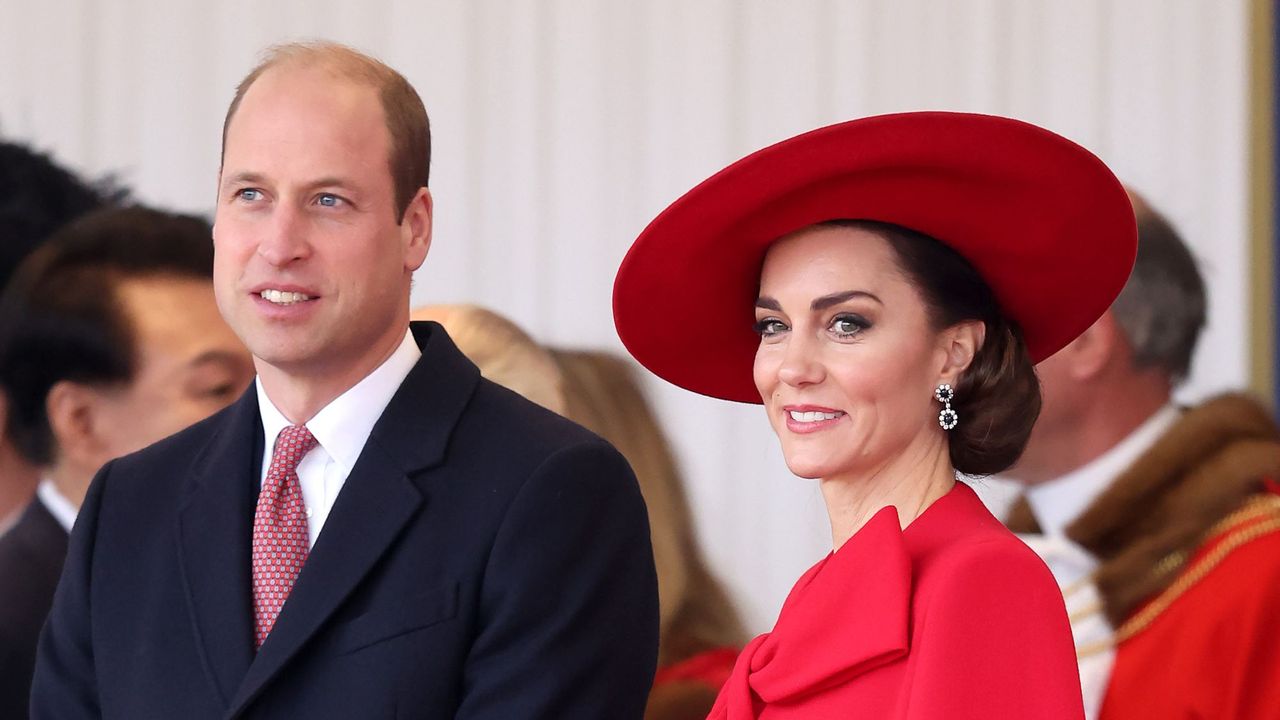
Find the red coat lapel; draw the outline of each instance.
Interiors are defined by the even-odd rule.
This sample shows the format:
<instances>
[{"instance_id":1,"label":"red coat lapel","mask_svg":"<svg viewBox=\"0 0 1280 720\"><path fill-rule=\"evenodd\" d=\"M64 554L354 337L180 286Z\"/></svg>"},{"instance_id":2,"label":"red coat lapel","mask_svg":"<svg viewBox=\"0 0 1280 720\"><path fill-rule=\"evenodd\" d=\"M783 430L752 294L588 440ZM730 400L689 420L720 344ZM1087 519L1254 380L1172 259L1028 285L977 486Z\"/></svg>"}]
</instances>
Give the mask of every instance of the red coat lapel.
<instances>
[{"instance_id":1,"label":"red coat lapel","mask_svg":"<svg viewBox=\"0 0 1280 720\"><path fill-rule=\"evenodd\" d=\"M904 656L908 649L912 567L895 508L883 508L840 549L811 568L794 587L781 612L775 630L752 641L743 652L722 697L729 720L755 717L758 702L777 703L819 692Z\"/></svg>"}]
</instances>

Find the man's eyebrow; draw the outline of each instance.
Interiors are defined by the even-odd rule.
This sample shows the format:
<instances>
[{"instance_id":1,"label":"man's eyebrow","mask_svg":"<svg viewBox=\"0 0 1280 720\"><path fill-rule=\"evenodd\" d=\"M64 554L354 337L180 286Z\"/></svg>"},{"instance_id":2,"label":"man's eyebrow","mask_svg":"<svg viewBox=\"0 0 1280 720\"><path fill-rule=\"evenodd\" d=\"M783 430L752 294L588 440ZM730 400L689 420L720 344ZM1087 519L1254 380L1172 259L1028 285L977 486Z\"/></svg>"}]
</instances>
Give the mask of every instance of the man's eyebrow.
<instances>
[{"instance_id":1,"label":"man's eyebrow","mask_svg":"<svg viewBox=\"0 0 1280 720\"><path fill-rule=\"evenodd\" d=\"M315 189L323 187L336 187L346 189L352 189L354 186L343 178L335 176L329 176L317 179L306 184L307 189Z\"/></svg>"},{"instance_id":2,"label":"man's eyebrow","mask_svg":"<svg viewBox=\"0 0 1280 720\"><path fill-rule=\"evenodd\" d=\"M245 184L261 184L266 178L259 173L248 171L241 171L224 177L222 185Z\"/></svg>"},{"instance_id":3,"label":"man's eyebrow","mask_svg":"<svg viewBox=\"0 0 1280 720\"><path fill-rule=\"evenodd\" d=\"M882 305L884 304L877 296L869 292L860 290L850 290L842 292L830 294L816 299L811 302L811 310L816 311L823 310L857 297L862 297L870 299Z\"/></svg>"},{"instance_id":4,"label":"man's eyebrow","mask_svg":"<svg viewBox=\"0 0 1280 720\"><path fill-rule=\"evenodd\" d=\"M344 178L337 176L326 176L306 183L304 187L308 192L323 188L331 188L340 189L348 193L355 193L357 189L355 185ZM242 171L224 177L222 187L232 187L244 185L261 185L267 182L266 176L260 173L251 171Z\"/></svg>"}]
</instances>

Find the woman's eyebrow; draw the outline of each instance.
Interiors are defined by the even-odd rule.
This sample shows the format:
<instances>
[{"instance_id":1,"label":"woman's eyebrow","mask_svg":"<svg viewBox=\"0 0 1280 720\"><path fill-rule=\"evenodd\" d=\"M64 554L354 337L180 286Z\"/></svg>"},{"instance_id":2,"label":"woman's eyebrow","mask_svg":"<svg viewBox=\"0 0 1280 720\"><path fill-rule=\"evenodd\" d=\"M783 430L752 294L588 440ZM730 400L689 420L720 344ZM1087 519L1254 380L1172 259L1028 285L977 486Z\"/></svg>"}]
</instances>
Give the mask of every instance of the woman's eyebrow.
<instances>
[{"instance_id":1,"label":"woman's eyebrow","mask_svg":"<svg viewBox=\"0 0 1280 720\"><path fill-rule=\"evenodd\" d=\"M811 310L816 311L823 310L839 304L856 297L864 297L872 300L879 304L885 304L877 296L869 292L860 290L850 290L820 297L812 301L811 306Z\"/></svg>"}]
</instances>

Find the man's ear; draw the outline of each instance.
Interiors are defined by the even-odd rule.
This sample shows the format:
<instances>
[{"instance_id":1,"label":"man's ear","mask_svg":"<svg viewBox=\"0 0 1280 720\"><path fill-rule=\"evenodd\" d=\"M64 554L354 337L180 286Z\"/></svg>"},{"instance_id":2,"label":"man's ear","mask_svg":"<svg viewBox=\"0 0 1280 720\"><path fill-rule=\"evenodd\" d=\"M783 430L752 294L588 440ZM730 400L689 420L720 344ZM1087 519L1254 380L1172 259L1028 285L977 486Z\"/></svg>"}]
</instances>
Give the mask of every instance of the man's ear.
<instances>
[{"instance_id":1,"label":"man's ear","mask_svg":"<svg viewBox=\"0 0 1280 720\"><path fill-rule=\"evenodd\" d=\"M106 443L100 432L100 392L82 384L64 380L54 384L46 397L46 412L53 437L55 461L71 460L79 464L92 465L105 453Z\"/></svg>"},{"instance_id":2,"label":"man's ear","mask_svg":"<svg viewBox=\"0 0 1280 720\"><path fill-rule=\"evenodd\" d=\"M417 192L406 209L400 225L401 236L405 255L405 267L411 273L421 267L427 256L431 244L433 223L433 200L429 190L423 186Z\"/></svg>"},{"instance_id":3,"label":"man's ear","mask_svg":"<svg viewBox=\"0 0 1280 720\"><path fill-rule=\"evenodd\" d=\"M943 361L939 370L940 381L954 386L957 380L972 362L985 340L986 326L981 320L967 320L947 328L940 336Z\"/></svg>"},{"instance_id":4,"label":"man's ear","mask_svg":"<svg viewBox=\"0 0 1280 720\"><path fill-rule=\"evenodd\" d=\"M1117 353L1123 350L1123 334L1113 314L1108 310L1092 325L1062 350L1065 369L1074 380L1084 381L1096 378L1115 358Z\"/></svg>"}]
</instances>

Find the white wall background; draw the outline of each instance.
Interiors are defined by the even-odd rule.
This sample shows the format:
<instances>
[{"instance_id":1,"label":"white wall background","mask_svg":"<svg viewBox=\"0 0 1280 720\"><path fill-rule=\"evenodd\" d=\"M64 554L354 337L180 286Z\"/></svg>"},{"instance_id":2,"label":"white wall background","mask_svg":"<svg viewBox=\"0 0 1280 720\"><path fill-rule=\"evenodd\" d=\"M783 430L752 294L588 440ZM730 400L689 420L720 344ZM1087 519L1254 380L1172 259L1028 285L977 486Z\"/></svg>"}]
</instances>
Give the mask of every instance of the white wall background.
<instances>
[{"instance_id":1,"label":"white wall background","mask_svg":"<svg viewBox=\"0 0 1280 720\"><path fill-rule=\"evenodd\" d=\"M416 281L415 301L474 301L502 310L549 343L619 349L609 311L612 274L634 235L664 206L702 178L753 149L816 126L867 114L914 109L970 110L1010 115L1047 126L1091 148L1180 225L1203 262L1212 292L1211 320L1186 397L1246 384L1246 9L1243 0L390 0L225 0L199 3L174 0L0 0L0 135L32 142L86 173L116 172L147 202L192 211L212 210L221 118L235 85L267 43L303 37L335 38L376 54L406 74L423 95L433 122L437 224L433 253ZM761 412L688 395L654 380L653 390L687 473L705 548L738 597L753 630L766 630L794 579L830 546L825 514L814 484L789 476Z\"/></svg>"}]
</instances>

